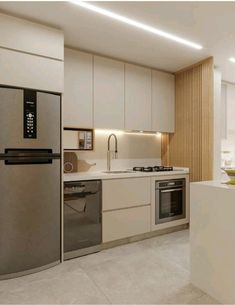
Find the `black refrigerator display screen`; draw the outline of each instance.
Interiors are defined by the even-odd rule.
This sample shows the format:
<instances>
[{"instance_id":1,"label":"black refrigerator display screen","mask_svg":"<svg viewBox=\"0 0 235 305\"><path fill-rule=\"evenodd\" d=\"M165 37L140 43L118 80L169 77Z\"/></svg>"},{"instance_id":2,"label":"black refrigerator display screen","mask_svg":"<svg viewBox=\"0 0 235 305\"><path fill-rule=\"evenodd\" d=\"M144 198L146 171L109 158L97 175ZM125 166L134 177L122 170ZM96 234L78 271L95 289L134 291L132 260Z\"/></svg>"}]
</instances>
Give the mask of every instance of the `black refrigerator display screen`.
<instances>
[{"instance_id":1,"label":"black refrigerator display screen","mask_svg":"<svg viewBox=\"0 0 235 305\"><path fill-rule=\"evenodd\" d=\"M37 98L36 91L32 90L24 90L24 138L35 139L37 138Z\"/></svg>"}]
</instances>

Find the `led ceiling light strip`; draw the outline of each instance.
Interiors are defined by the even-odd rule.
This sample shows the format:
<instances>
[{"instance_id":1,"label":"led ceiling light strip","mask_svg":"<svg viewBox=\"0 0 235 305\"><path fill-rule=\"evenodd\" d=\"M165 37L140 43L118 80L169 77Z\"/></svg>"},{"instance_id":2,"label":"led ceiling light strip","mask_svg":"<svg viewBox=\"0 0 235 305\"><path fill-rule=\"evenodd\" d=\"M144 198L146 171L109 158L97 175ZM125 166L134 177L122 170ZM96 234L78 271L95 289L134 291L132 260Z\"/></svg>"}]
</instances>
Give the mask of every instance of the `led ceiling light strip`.
<instances>
[{"instance_id":1,"label":"led ceiling light strip","mask_svg":"<svg viewBox=\"0 0 235 305\"><path fill-rule=\"evenodd\" d=\"M182 38L177 36L153 27L134 20L102 8L96 6L87 2L85 2L77 0L72 0L68 1L79 6L108 17L119 21L124 23L135 27L152 33L159 36L166 38L171 40L199 50L203 48L202 46L198 44Z\"/></svg>"}]
</instances>

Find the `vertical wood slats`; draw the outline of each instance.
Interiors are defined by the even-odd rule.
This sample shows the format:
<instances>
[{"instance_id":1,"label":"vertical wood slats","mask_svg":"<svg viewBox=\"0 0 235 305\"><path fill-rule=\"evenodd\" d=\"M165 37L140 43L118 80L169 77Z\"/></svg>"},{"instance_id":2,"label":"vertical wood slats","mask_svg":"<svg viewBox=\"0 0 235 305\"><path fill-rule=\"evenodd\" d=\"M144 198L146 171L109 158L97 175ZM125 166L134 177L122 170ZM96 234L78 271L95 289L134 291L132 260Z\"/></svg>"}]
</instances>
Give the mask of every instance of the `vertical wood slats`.
<instances>
[{"instance_id":1,"label":"vertical wood slats","mask_svg":"<svg viewBox=\"0 0 235 305\"><path fill-rule=\"evenodd\" d=\"M213 157L213 58L210 58L194 66L176 74L175 99L176 97L176 129L174 134L162 135L162 163L176 166L189 167L190 171L190 181L197 181L208 180L212 179Z\"/></svg>"},{"instance_id":2,"label":"vertical wood slats","mask_svg":"<svg viewBox=\"0 0 235 305\"><path fill-rule=\"evenodd\" d=\"M162 133L161 138L161 161L162 165L167 166L169 165L169 134L167 133Z\"/></svg>"}]
</instances>

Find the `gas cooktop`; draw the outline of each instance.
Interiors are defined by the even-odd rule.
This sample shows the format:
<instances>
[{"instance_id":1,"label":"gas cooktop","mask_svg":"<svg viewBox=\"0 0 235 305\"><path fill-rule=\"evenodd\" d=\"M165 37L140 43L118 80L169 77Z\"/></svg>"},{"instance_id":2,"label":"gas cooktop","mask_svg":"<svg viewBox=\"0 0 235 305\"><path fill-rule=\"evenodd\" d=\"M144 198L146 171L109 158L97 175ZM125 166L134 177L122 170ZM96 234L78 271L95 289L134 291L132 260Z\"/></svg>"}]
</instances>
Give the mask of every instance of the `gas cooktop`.
<instances>
[{"instance_id":1,"label":"gas cooktop","mask_svg":"<svg viewBox=\"0 0 235 305\"><path fill-rule=\"evenodd\" d=\"M169 166L149 166L147 167L133 167L133 171L148 172L156 172L169 171L173 171L173 167Z\"/></svg>"}]
</instances>

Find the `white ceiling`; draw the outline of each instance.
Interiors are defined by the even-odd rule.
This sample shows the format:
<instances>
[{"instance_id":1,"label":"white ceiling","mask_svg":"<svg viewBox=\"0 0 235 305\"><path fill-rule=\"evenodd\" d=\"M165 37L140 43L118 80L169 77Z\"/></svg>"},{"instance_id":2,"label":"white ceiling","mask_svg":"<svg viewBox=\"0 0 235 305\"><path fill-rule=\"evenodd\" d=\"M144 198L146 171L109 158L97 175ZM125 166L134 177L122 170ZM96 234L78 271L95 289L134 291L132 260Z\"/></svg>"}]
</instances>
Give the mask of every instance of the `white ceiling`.
<instances>
[{"instance_id":1,"label":"white ceiling","mask_svg":"<svg viewBox=\"0 0 235 305\"><path fill-rule=\"evenodd\" d=\"M65 36L65 45L106 55L112 57L174 72L209 56L214 56L216 65L221 69L223 79L235 83L235 65L227 60L231 57L235 57L235 2L144 2L126 2L122 1L110 2L93 2L93 4L105 8L147 24L161 29L203 45L203 50L196 50L129 26L87 10L68 2L30 2L0 2L0 11L63 29Z\"/></svg>"}]
</instances>

